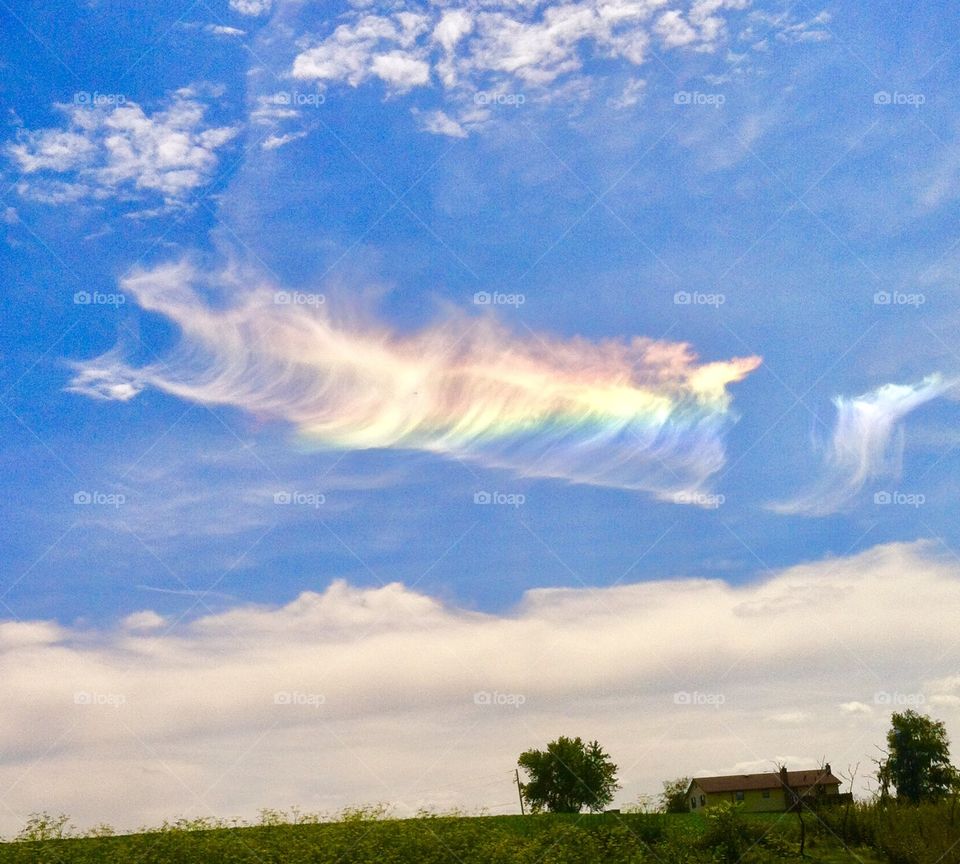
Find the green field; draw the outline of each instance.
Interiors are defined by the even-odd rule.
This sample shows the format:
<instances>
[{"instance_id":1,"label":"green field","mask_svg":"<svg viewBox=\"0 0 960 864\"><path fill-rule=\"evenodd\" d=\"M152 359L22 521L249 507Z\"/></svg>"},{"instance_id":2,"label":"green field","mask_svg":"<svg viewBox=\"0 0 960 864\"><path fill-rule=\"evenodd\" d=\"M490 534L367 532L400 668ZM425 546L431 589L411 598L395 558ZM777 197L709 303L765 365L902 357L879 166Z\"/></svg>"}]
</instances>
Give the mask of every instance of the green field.
<instances>
[{"instance_id":1,"label":"green field","mask_svg":"<svg viewBox=\"0 0 960 864\"><path fill-rule=\"evenodd\" d=\"M412 819L372 819L362 812L332 823L269 825L198 830L184 826L124 836L0 843L0 862L60 862L64 864L130 862L141 864L206 864L210 862L247 862L261 864L451 864L627 864L638 862L664 864L713 864L803 860L816 864L881 864L888 859L863 846L844 847L831 830L808 817L806 858L797 857L797 821L793 816L775 815L735 817L732 832L717 834L717 827L698 815L633 814L505 816L428 816Z\"/></svg>"}]
</instances>

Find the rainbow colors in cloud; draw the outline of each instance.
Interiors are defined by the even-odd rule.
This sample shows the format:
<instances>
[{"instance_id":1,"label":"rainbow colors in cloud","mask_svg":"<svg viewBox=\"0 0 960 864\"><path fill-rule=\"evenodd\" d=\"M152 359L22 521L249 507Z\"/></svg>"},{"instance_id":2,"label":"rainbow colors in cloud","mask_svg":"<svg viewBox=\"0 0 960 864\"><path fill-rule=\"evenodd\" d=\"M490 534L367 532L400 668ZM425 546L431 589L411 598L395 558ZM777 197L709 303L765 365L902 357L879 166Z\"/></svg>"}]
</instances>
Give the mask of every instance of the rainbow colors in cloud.
<instances>
[{"instance_id":1,"label":"rainbow colors in cloud","mask_svg":"<svg viewBox=\"0 0 960 864\"><path fill-rule=\"evenodd\" d=\"M742 380L762 362L757 356L700 364L688 345L640 338L598 341L512 333L491 317L454 314L415 333L401 334L356 313L337 315L324 303L281 302L285 293L266 288L241 291L225 306L207 304L197 289L205 280L190 264L180 263L133 275L122 284L143 309L160 314L179 327L182 340L169 358L143 367L131 367L119 349L80 365L70 389L102 398L127 400L148 386L202 404L229 405L292 424L303 439L325 447L353 449L384 448L420 450L474 460L526 476L562 478L574 482L648 491L665 499L697 490L724 462L723 432L733 420L727 385Z\"/></svg>"}]
</instances>

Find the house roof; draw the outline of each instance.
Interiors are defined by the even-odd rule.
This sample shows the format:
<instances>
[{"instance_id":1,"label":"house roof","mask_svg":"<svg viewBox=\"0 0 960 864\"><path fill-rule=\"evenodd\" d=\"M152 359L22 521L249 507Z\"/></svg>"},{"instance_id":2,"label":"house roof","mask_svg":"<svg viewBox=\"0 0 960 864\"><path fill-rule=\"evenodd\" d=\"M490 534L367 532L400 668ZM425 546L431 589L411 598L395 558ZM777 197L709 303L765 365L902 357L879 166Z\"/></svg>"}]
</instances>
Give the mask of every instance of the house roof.
<instances>
[{"instance_id":1,"label":"house roof","mask_svg":"<svg viewBox=\"0 0 960 864\"><path fill-rule=\"evenodd\" d=\"M766 772L764 773L702 777L694 777L690 785L697 784L704 793L729 792L781 788L781 772ZM792 788L807 787L819 784L826 785L840 784L841 780L825 769L786 771L787 784Z\"/></svg>"}]
</instances>

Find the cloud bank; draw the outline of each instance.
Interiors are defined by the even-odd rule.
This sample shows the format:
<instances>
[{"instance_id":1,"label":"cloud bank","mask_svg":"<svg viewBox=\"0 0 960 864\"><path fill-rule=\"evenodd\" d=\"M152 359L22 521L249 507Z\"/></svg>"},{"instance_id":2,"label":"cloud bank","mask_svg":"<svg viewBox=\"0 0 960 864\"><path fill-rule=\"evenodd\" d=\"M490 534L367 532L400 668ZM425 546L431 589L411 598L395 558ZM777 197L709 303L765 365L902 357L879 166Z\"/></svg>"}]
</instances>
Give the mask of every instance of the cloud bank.
<instances>
[{"instance_id":1,"label":"cloud bank","mask_svg":"<svg viewBox=\"0 0 960 864\"><path fill-rule=\"evenodd\" d=\"M105 632L34 621L0 623L5 695L0 705L0 781L5 791L0 830L9 835L36 808L69 812L83 826L105 819L123 828L184 814L252 817L260 806L330 809L383 799L410 813L421 805L515 808L510 773L519 751L564 733L599 737L621 767L620 803L659 789L660 780L690 773L760 768L785 755L797 768L825 757L839 770L859 760L866 767L894 711L911 704L944 719L954 736L960 729L960 684L950 650L956 643L955 610L960 602L960 566L919 544L881 546L856 556L789 568L763 583L734 587L717 580L667 580L607 588L530 590L519 607L503 615L480 614L443 605L396 583L365 591L340 582L279 607L243 606L181 624L141 609Z\"/></svg>"},{"instance_id":2,"label":"cloud bank","mask_svg":"<svg viewBox=\"0 0 960 864\"><path fill-rule=\"evenodd\" d=\"M180 263L133 275L122 286L142 308L171 320L182 331L179 347L168 359L137 369L127 364L118 350L80 365L70 389L99 398L127 400L148 386L203 405L233 405L257 415L291 423L303 438L324 447L414 449L469 459L529 476L562 478L574 482L648 491L665 498L697 490L724 462L723 433L732 420L727 385L742 380L761 363L757 356L701 364L687 345L640 338L596 343L531 334L521 339L488 316L470 318L456 313L416 333L401 335L362 315L336 316L319 295L255 288L242 291L226 304L212 305L200 298L201 275L189 264Z\"/></svg>"},{"instance_id":3,"label":"cloud bank","mask_svg":"<svg viewBox=\"0 0 960 864\"><path fill-rule=\"evenodd\" d=\"M883 476L894 476L899 473L903 447L902 438L896 438L899 424L910 412L956 387L958 382L933 375L914 385L887 384L852 399L838 397L833 400L837 411L836 423L830 443L824 455L820 478L811 488L795 499L771 506L775 511L787 514L826 515L841 510L855 499L867 482Z\"/></svg>"}]
</instances>

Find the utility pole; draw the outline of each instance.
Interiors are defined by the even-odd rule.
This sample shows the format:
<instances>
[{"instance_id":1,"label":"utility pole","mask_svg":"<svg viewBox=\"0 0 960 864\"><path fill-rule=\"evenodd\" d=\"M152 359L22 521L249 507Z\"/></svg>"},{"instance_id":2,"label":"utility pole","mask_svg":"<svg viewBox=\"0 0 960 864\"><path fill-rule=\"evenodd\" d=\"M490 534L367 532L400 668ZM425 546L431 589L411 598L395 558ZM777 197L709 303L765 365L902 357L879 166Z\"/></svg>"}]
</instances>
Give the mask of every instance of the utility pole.
<instances>
[{"instance_id":1,"label":"utility pole","mask_svg":"<svg viewBox=\"0 0 960 864\"><path fill-rule=\"evenodd\" d=\"M515 774L516 784L518 789L518 793L520 801L521 810L521 814L525 816L525 810L523 797L521 784L520 782L518 769L515 769Z\"/></svg>"}]
</instances>

